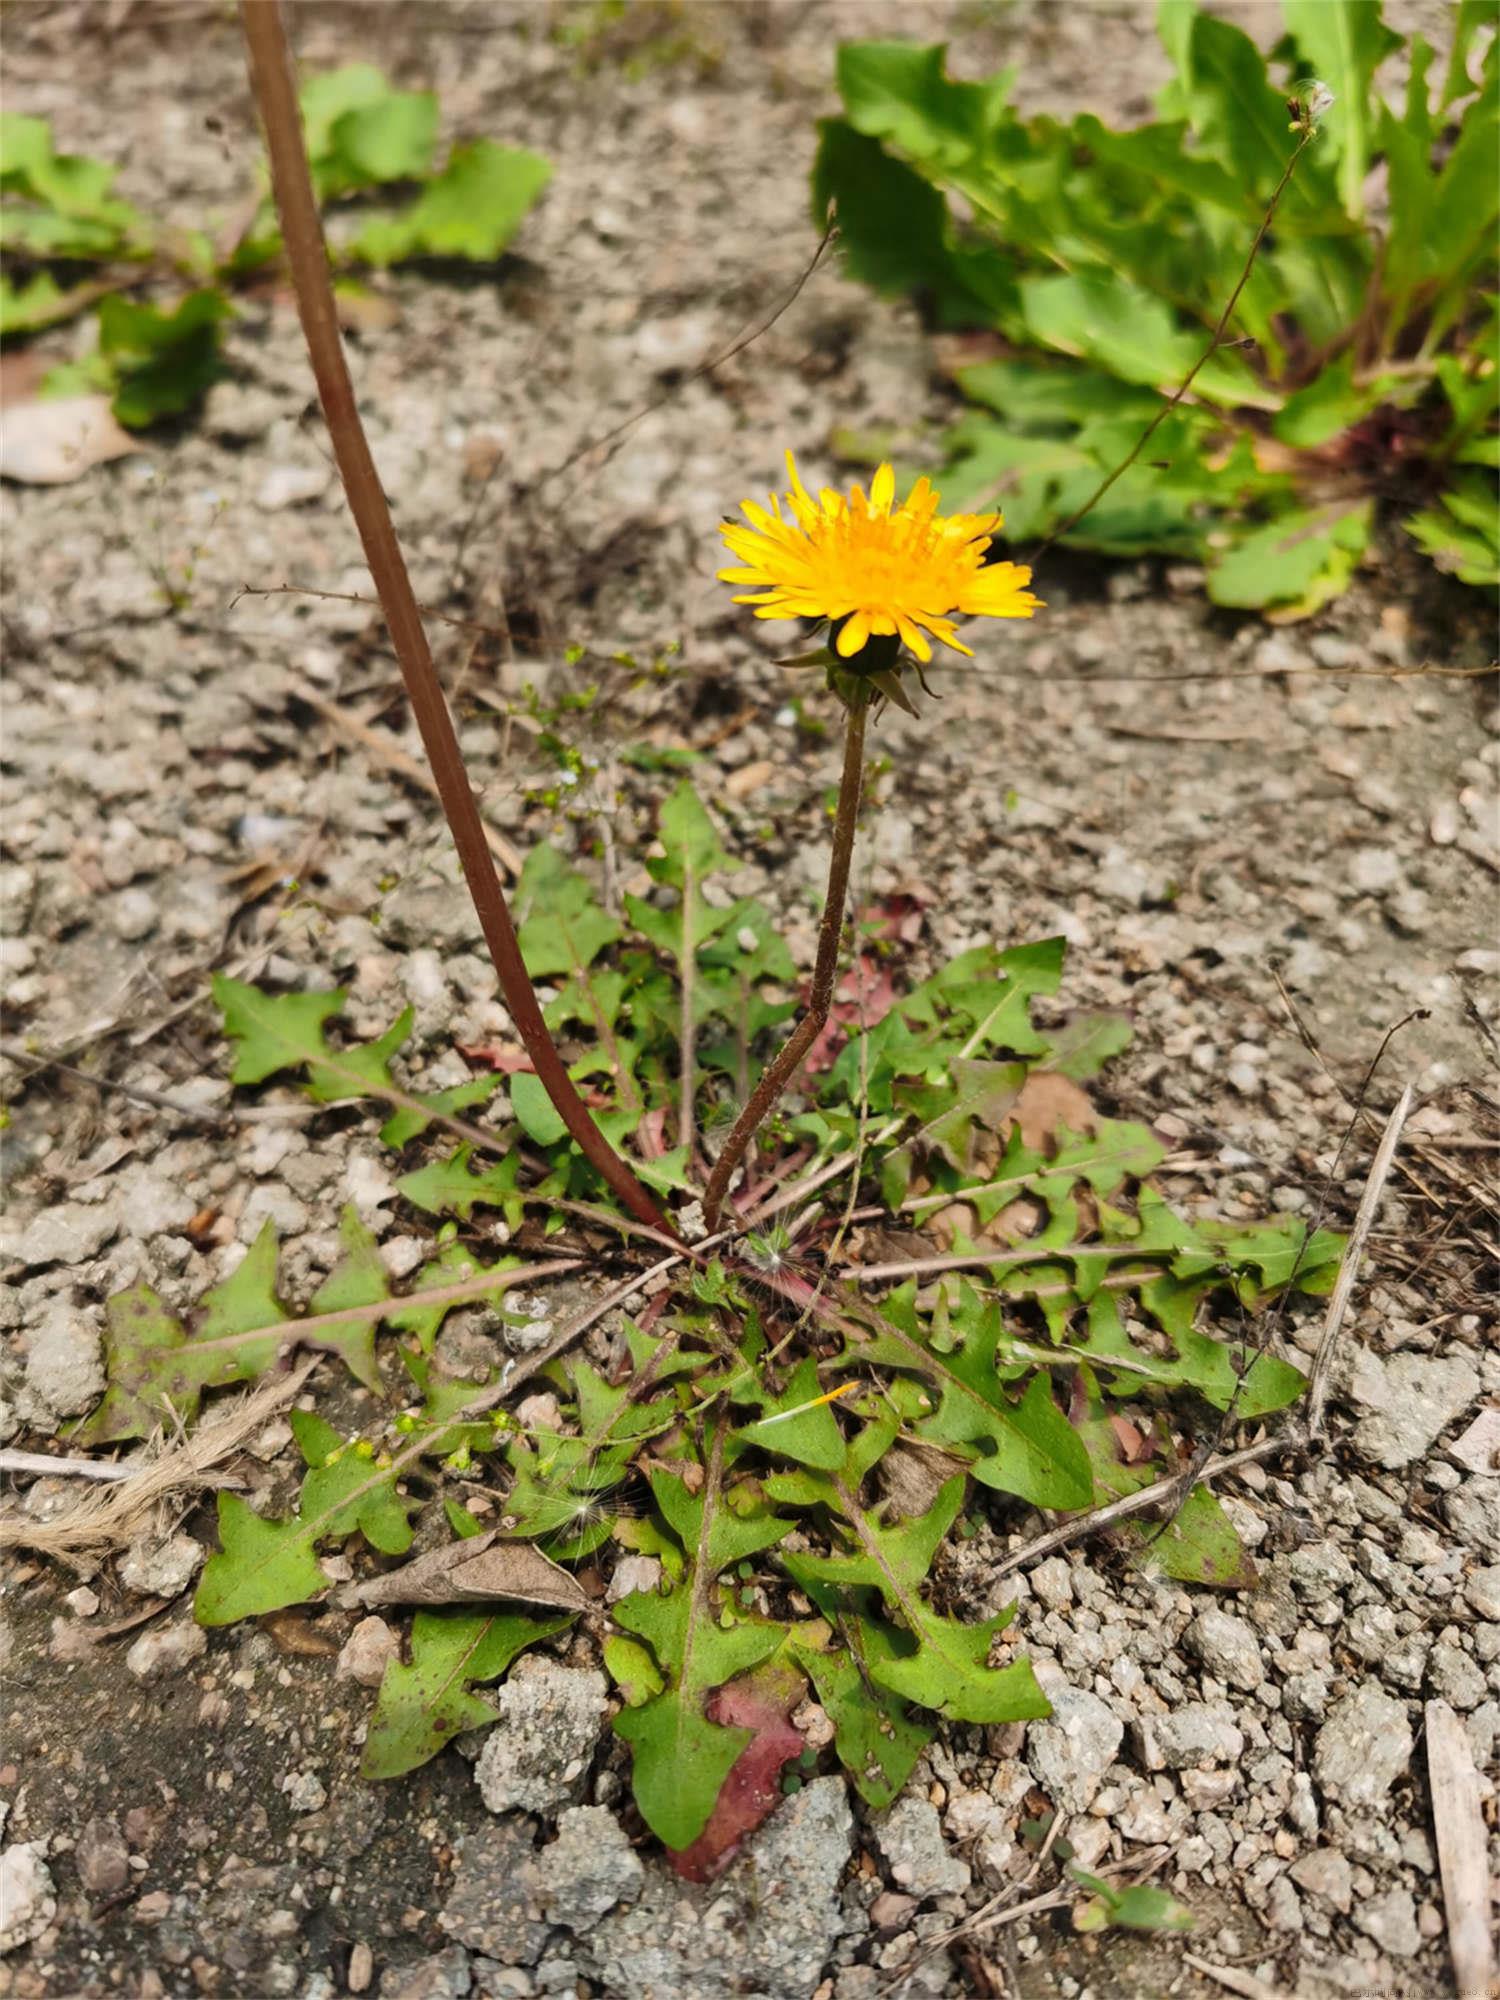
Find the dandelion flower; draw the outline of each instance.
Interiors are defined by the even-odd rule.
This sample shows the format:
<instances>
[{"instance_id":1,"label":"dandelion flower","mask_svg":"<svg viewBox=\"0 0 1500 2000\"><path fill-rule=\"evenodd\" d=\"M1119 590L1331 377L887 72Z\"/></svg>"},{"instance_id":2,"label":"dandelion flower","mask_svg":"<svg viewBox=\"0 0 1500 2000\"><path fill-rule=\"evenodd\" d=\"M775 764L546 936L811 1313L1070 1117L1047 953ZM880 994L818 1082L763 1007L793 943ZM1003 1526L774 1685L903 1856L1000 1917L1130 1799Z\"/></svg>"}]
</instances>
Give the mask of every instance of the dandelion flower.
<instances>
[{"instance_id":1,"label":"dandelion flower","mask_svg":"<svg viewBox=\"0 0 1500 2000\"><path fill-rule=\"evenodd\" d=\"M856 484L847 497L824 488L816 500L803 487L790 451L786 454L791 490L784 503L772 494L769 511L748 499L741 508L749 524L724 523L722 538L740 566L717 572L724 582L753 587L735 598L764 619L811 618L830 621L835 655L856 673L877 670L885 693L902 646L922 664L932 659L930 637L967 656L973 652L957 638L953 616L1030 617L1041 604L1030 592L1031 570L1011 563L985 564L984 556L1002 523L1000 514L939 516L939 496L924 476L898 507L892 466L883 463L871 479L869 496Z\"/></svg>"}]
</instances>

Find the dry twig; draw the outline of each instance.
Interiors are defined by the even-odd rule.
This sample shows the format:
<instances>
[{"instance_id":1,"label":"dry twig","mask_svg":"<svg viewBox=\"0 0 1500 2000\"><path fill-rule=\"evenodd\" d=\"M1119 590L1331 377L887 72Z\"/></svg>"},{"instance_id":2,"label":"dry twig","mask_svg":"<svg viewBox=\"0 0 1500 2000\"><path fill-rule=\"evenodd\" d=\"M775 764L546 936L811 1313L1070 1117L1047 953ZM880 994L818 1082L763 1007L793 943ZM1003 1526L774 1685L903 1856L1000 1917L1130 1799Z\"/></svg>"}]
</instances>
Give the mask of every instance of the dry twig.
<instances>
[{"instance_id":1,"label":"dry twig","mask_svg":"<svg viewBox=\"0 0 1500 2000\"><path fill-rule=\"evenodd\" d=\"M1464 1726L1451 1707L1441 1700L1428 1700L1424 1711L1431 1799L1449 1938L1459 2000L1488 2000L1494 1993L1495 1958L1489 1923L1490 1887L1485 1828L1473 1755Z\"/></svg>"},{"instance_id":2,"label":"dry twig","mask_svg":"<svg viewBox=\"0 0 1500 2000\"><path fill-rule=\"evenodd\" d=\"M1247 2000L1285 2000L1285 1996L1252 1974L1236 1968L1218 1966L1185 1952L1183 1962L1202 1975Z\"/></svg>"}]
</instances>

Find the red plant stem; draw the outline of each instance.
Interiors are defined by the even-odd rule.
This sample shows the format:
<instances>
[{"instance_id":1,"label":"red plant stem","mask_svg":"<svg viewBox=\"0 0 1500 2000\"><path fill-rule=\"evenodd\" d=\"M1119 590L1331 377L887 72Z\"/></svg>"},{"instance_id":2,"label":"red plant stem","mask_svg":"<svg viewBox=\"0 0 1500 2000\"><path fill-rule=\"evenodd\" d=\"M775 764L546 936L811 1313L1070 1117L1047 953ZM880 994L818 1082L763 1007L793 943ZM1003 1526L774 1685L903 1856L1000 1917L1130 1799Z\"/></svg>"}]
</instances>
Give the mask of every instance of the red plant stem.
<instances>
[{"instance_id":1,"label":"red plant stem","mask_svg":"<svg viewBox=\"0 0 1500 2000\"><path fill-rule=\"evenodd\" d=\"M676 1240L677 1232L643 1185L610 1146L579 1095L547 1030L489 849L384 493L359 416L340 336L323 232L310 177L280 0L242 0L241 11L253 91L264 127L287 260L328 433L440 798L509 1012L542 1085L574 1141L632 1215Z\"/></svg>"},{"instance_id":2,"label":"red plant stem","mask_svg":"<svg viewBox=\"0 0 1500 2000\"><path fill-rule=\"evenodd\" d=\"M703 1198L706 1229L713 1232L732 1176L756 1131L784 1091L828 1019L835 986L844 913L862 786L867 699L857 691L847 706L843 768L836 812L828 884L820 926L808 1013L763 1074L720 1152Z\"/></svg>"}]
</instances>

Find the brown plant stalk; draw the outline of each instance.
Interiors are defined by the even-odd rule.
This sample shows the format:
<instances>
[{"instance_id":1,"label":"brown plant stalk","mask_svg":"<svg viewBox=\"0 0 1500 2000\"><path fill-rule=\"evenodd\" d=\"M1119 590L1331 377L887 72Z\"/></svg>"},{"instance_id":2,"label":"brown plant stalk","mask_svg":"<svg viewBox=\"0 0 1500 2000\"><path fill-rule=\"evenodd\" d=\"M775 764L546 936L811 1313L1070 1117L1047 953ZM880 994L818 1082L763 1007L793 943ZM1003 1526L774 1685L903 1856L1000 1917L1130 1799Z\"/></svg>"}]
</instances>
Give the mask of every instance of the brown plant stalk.
<instances>
[{"instance_id":1,"label":"brown plant stalk","mask_svg":"<svg viewBox=\"0 0 1500 2000\"><path fill-rule=\"evenodd\" d=\"M279 0L242 0L241 11L253 91L264 129L286 256L329 437L442 805L509 1012L546 1093L579 1148L634 1217L674 1237L677 1232L642 1183L611 1147L581 1099L549 1034L520 950L513 921L496 872L383 490L358 412L338 325L324 238L307 162L290 55Z\"/></svg>"},{"instance_id":2,"label":"brown plant stalk","mask_svg":"<svg viewBox=\"0 0 1500 2000\"><path fill-rule=\"evenodd\" d=\"M702 1201L707 1230L714 1231L731 1178L755 1133L783 1093L829 1017L836 979L844 912L861 796L868 697L857 688L847 703L843 767L834 824L832 853L807 1014L761 1077L718 1156Z\"/></svg>"}]
</instances>

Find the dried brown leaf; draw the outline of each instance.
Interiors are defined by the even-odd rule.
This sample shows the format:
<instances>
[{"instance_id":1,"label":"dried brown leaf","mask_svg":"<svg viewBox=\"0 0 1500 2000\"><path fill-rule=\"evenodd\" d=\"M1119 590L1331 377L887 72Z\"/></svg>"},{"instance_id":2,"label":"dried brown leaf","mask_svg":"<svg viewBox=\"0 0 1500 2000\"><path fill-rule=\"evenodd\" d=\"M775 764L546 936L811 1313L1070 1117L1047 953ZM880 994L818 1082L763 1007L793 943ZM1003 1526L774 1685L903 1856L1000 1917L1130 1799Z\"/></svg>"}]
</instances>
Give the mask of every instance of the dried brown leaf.
<instances>
[{"instance_id":1,"label":"dried brown leaf","mask_svg":"<svg viewBox=\"0 0 1500 2000\"><path fill-rule=\"evenodd\" d=\"M1014 1119L1028 1148L1046 1153L1060 1126L1066 1126L1072 1133L1087 1134L1097 1130L1098 1116L1087 1093L1071 1079L1050 1071L1033 1071L1027 1078L1015 1106Z\"/></svg>"},{"instance_id":2,"label":"dried brown leaf","mask_svg":"<svg viewBox=\"0 0 1500 2000\"><path fill-rule=\"evenodd\" d=\"M39 485L70 483L84 476L93 466L141 450L140 442L121 427L111 411L109 397L94 395L8 405L0 438L0 476L21 483Z\"/></svg>"},{"instance_id":3,"label":"dried brown leaf","mask_svg":"<svg viewBox=\"0 0 1500 2000\"><path fill-rule=\"evenodd\" d=\"M345 1589L336 1599L342 1608L363 1608L391 1604L437 1606L505 1600L573 1612L585 1609L589 1598L573 1576L529 1543L503 1539L498 1529L438 1548L391 1572Z\"/></svg>"}]
</instances>

